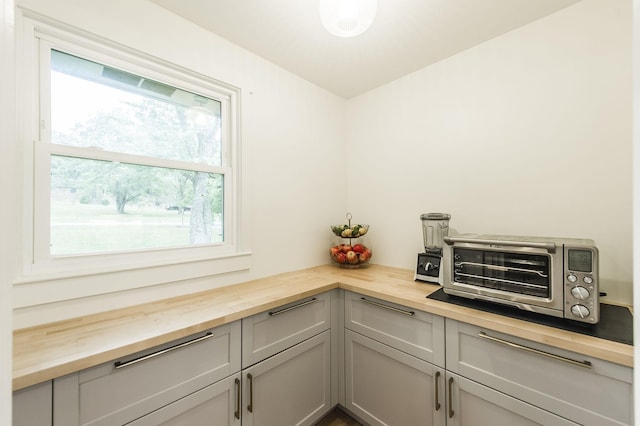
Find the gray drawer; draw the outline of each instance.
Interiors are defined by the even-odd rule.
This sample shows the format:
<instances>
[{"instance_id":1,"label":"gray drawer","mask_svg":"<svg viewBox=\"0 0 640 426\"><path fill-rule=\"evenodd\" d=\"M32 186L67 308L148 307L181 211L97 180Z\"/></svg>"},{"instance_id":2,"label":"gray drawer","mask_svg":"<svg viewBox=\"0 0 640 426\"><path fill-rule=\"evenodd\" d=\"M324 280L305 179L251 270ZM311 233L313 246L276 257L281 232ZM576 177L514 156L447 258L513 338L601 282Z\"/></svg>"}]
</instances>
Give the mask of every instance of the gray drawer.
<instances>
[{"instance_id":1,"label":"gray drawer","mask_svg":"<svg viewBox=\"0 0 640 426\"><path fill-rule=\"evenodd\" d=\"M111 425L127 423L209 385L240 370L240 321L232 323L117 360L62 377L54 380L54 424L65 425Z\"/></svg>"},{"instance_id":2,"label":"gray drawer","mask_svg":"<svg viewBox=\"0 0 640 426\"><path fill-rule=\"evenodd\" d=\"M349 292L345 292L345 327L402 351L439 366L444 367L444 352L445 348L444 335L444 318L425 312L362 295Z\"/></svg>"},{"instance_id":3,"label":"gray drawer","mask_svg":"<svg viewBox=\"0 0 640 426\"><path fill-rule=\"evenodd\" d=\"M453 320L446 319L446 366L448 370L581 424L598 426L628 424L633 424L632 397L632 368L566 351Z\"/></svg>"},{"instance_id":4,"label":"gray drawer","mask_svg":"<svg viewBox=\"0 0 640 426\"><path fill-rule=\"evenodd\" d=\"M323 331L330 329L331 325L331 297L336 297L335 291L324 293L297 301L250 317L242 320L242 366L245 368L267 358Z\"/></svg>"}]
</instances>

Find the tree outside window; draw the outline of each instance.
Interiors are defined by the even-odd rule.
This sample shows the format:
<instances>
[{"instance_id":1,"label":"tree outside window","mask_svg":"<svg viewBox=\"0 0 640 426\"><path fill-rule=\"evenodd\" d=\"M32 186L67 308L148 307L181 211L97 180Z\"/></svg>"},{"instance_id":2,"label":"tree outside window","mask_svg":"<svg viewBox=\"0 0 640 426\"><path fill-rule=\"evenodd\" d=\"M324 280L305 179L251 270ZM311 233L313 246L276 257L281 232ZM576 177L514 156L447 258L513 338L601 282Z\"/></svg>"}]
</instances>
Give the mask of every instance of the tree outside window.
<instances>
[{"instance_id":1,"label":"tree outside window","mask_svg":"<svg viewBox=\"0 0 640 426\"><path fill-rule=\"evenodd\" d=\"M220 243L224 241L224 180L228 169L224 163L222 106L220 101L56 50L51 50L51 122L50 189L50 254L55 256L141 249L149 249Z\"/></svg>"}]
</instances>

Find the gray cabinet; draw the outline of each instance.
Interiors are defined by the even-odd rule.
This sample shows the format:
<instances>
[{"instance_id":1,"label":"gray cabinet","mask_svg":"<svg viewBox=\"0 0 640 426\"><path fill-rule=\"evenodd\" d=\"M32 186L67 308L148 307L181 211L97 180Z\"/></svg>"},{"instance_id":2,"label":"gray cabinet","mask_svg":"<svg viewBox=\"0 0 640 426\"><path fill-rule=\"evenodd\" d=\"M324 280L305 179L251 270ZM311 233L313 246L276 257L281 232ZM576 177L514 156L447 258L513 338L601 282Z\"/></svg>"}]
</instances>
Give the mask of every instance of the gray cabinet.
<instances>
[{"instance_id":1,"label":"gray cabinet","mask_svg":"<svg viewBox=\"0 0 640 426\"><path fill-rule=\"evenodd\" d=\"M581 424L599 426L633 424L632 369L605 361L562 350L456 321L446 319L446 364L449 371L563 417Z\"/></svg>"},{"instance_id":2,"label":"gray cabinet","mask_svg":"<svg viewBox=\"0 0 640 426\"><path fill-rule=\"evenodd\" d=\"M243 370L243 410L242 421L244 426L299 425L310 425L320 419L332 408L331 399L331 332L327 330L286 350Z\"/></svg>"},{"instance_id":3,"label":"gray cabinet","mask_svg":"<svg viewBox=\"0 0 640 426\"><path fill-rule=\"evenodd\" d=\"M332 291L301 300L243 319L243 383L243 408L242 421L244 426L275 425L310 425L325 415L332 407L332 365L337 364L332 357L332 305L336 304L337 291Z\"/></svg>"},{"instance_id":4,"label":"gray cabinet","mask_svg":"<svg viewBox=\"0 0 640 426\"><path fill-rule=\"evenodd\" d=\"M490 425L495 426L574 426L578 424L527 403L455 374L420 359L361 335L346 330L347 410L371 425L460 426Z\"/></svg>"},{"instance_id":5,"label":"gray cabinet","mask_svg":"<svg viewBox=\"0 0 640 426\"><path fill-rule=\"evenodd\" d=\"M48 381L23 389L19 390L13 393L12 422L12 426L50 426L52 423L52 382Z\"/></svg>"},{"instance_id":6,"label":"gray cabinet","mask_svg":"<svg viewBox=\"0 0 640 426\"><path fill-rule=\"evenodd\" d=\"M62 377L54 380L54 424L67 426L78 425L123 425L168 405L240 371L240 321L232 323L117 360Z\"/></svg>"},{"instance_id":7,"label":"gray cabinet","mask_svg":"<svg viewBox=\"0 0 640 426\"><path fill-rule=\"evenodd\" d=\"M445 425L444 369L430 363L350 330L345 330L346 396L346 409L371 425L403 425L422 426Z\"/></svg>"},{"instance_id":8,"label":"gray cabinet","mask_svg":"<svg viewBox=\"0 0 640 426\"><path fill-rule=\"evenodd\" d=\"M370 297L345 291L345 408L371 425L445 425L445 402L443 390L445 350L444 321L442 317Z\"/></svg>"},{"instance_id":9,"label":"gray cabinet","mask_svg":"<svg viewBox=\"0 0 640 426\"><path fill-rule=\"evenodd\" d=\"M345 408L372 425L476 425L480 424L503 425L627 425L633 423L632 402L632 369L627 367L565 351L466 324L353 293L345 292L345 366L346 386Z\"/></svg>"},{"instance_id":10,"label":"gray cabinet","mask_svg":"<svg viewBox=\"0 0 640 426\"><path fill-rule=\"evenodd\" d=\"M332 408L332 365L338 355L332 349L332 304L336 304L336 292L329 292L292 303L164 345L56 379L53 383L53 425L189 425L193 424L240 425L270 425L274 424L309 425L318 420ZM49 389L49 421L51 421L51 389ZM16 403L21 405L23 398L17 398ZM39 423L21 423L31 426Z\"/></svg>"}]
</instances>

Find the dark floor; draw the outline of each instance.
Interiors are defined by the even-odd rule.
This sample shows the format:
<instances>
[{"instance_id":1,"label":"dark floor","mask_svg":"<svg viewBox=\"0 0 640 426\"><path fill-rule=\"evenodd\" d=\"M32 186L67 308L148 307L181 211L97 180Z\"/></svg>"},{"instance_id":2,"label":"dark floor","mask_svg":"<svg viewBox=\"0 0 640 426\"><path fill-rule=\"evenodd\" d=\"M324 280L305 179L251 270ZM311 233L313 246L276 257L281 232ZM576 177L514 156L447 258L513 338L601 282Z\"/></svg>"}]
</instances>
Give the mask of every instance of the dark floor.
<instances>
[{"instance_id":1,"label":"dark floor","mask_svg":"<svg viewBox=\"0 0 640 426\"><path fill-rule=\"evenodd\" d=\"M362 426L361 424L352 418L340 408L336 407L314 426Z\"/></svg>"}]
</instances>

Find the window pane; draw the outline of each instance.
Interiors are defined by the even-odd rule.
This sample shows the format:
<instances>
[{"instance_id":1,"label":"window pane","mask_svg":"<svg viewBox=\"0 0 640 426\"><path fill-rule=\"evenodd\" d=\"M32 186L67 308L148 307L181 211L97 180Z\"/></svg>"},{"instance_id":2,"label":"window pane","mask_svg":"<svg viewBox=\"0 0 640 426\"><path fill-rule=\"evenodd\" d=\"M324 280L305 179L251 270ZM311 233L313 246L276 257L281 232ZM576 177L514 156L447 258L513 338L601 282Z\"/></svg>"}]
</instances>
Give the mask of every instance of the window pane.
<instances>
[{"instance_id":1,"label":"window pane","mask_svg":"<svg viewBox=\"0 0 640 426\"><path fill-rule=\"evenodd\" d=\"M218 174L73 158L53 155L51 159L51 232L50 255L67 255L128 250L172 247L208 243L221 243L223 239L223 176Z\"/></svg>"},{"instance_id":2,"label":"window pane","mask_svg":"<svg viewBox=\"0 0 640 426\"><path fill-rule=\"evenodd\" d=\"M110 67L57 51L51 50L51 97L52 143L85 147L96 147L111 151L220 166L222 161L221 144L221 102L211 99Z\"/></svg>"}]
</instances>

